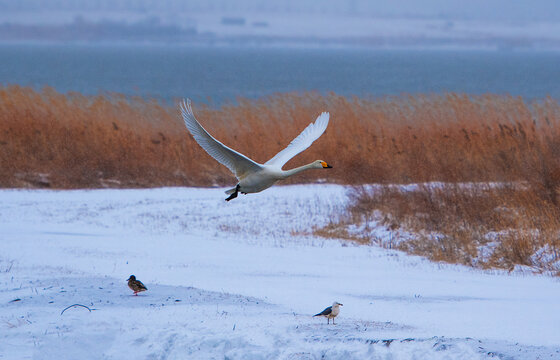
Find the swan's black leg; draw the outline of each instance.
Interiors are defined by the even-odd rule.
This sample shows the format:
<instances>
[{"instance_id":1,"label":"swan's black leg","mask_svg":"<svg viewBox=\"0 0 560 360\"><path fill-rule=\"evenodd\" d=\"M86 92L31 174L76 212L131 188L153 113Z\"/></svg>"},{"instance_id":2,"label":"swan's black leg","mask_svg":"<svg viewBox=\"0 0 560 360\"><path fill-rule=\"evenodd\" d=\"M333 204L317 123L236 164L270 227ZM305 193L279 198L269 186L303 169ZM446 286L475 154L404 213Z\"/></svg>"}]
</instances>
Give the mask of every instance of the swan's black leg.
<instances>
[{"instance_id":1,"label":"swan's black leg","mask_svg":"<svg viewBox=\"0 0 560 360\"><path fill-rule=\"evenodd\" d=\"M239 190L240 186L241 185L237 184L235 190L235 192L231 194L228 198L224 199L227 201L229 201L237 197L238 195Z\"/></svg>"},{"instance_id":2,"label":"swan's black leg","mask_svg":"<svg viewBox=\"0 0 560 360\"><path fill-rule=\"evenodd\" d=\"M227 198L224 200L229 201L237 197L238 196L238 192L236 191Z\"/></svg>"}]
</instances>

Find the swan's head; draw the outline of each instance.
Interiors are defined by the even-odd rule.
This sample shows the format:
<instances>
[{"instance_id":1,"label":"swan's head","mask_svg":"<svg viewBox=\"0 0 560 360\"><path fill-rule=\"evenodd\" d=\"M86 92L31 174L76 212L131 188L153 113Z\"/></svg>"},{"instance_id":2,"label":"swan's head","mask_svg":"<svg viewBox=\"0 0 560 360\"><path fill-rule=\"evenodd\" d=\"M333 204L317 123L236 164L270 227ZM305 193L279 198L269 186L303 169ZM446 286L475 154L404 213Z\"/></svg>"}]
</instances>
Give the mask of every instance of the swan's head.
<instances>
[{"instance_id":1,"label":"swan's head","mask_svg":"<svg viewBox=\"0 0 560 360\"><path fill-rule=\"evenodd\" d=\"M332 166L328 165L325 161L321 160L316 160L314 163L314 165L318 168L332 168Z\"/></svg>"}]
</instances>

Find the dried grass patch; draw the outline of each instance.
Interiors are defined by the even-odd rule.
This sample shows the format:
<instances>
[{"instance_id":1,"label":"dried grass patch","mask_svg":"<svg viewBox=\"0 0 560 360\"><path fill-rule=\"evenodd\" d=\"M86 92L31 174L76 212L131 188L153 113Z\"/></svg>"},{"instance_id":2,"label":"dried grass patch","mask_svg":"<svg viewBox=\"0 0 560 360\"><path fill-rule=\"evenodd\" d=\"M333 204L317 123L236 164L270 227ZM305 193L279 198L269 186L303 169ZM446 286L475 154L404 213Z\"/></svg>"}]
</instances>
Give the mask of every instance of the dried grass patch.
<instances>
[{"instance_id":1,"label":"dried grass patch","mask_svg":"<svg viewBox=\"0 0 560 360\"><path fill-rule=\"evenodd\" d=\"M397 242L397 248L410 253L425 256L431 260L462 264L479 268L498 268L512 270L517 266L527 267L537 272L558 272L560 268L560 210L552 200L543 200L538 191L525 184L472 183L468 184L434 183L424 184L412 189L394 186L356 187L351 192L351 202L347 210L349 219L354 221L338 224L343 227L353 224L376 221L379 225L407 231Z\"/></svg>"},{"instance_id":2,"label":"dried grass patch","mask_svg":"<svg viewBox=\"0 0 560 360\"><path fill-rule=\"evenodd\" d=\"M289 183L305 183L320 180L342 184L492 181L530 181L540 197L557 203L556 189L560 184L560 107L557 101L549 98L528 103L518 97L491 95L471 96L463 94L423 95L374 98L343 97L332 93L327 95L310 92L277 94L257 100L239 99L236 104L225 104L217 109L194 103L196 116L217 139L260 162L265 162L283 148L323 111L331 112L331 122L325 134L310 148L288 163L287 167L294 167L319 159L327 160L335 168L328 172L309 172L290 179ZM202 186L231 185L236 181L228 170L209 157L192 139L183 126L176 104L114 94L87 96L75 93L61 94L50 88L39 91L19 86L4 86L0 91L0 187L90 188L95 187L144 187L174 185Z\"/></svg>"}]
</instances>

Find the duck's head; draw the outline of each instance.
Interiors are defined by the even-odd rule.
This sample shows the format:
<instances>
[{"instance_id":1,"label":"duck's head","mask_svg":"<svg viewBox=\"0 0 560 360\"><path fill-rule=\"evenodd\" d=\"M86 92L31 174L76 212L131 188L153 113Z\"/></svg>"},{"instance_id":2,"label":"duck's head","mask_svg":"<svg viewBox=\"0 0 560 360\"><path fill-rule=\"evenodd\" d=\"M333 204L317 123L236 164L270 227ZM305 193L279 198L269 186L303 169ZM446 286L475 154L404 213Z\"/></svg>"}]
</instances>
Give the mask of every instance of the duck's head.
<instances>
[{"instance_id":1,"label":"duck's head","mask_svg":"<svg viewBox=\"0 0 560 360\"><path fill-rule=\"evenodd\" d=\"M328 165L325 161L321 160L316 160L314 163L314 165L318 168L332 168L332 166Z\"/></svg>"},{"instance_id":2,"label":"duck's head","mask_svg":"<svg viewBox=\"0 0 560 360\"><path fill-rule=\"evenodd\" d=\"M134 280L132 281L136 280L135 275L130 275L130 277L126 280L129 281Z\"/></svg>"}]
</instances>

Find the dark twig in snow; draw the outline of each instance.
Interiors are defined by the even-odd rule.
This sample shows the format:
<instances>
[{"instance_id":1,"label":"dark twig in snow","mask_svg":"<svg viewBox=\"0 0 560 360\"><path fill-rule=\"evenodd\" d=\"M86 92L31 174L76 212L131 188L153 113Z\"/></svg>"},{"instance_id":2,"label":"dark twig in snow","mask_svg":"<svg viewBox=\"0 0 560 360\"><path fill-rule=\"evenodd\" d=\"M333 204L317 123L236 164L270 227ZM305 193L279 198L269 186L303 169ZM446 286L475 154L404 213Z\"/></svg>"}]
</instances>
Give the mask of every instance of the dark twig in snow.
<instances>
[{"instance_id":1,"label":"dark twig in snow","mask_svg":"<svg viewBox=\"0 0 560 360\"><path fill-rule=\"evenodd\" d=\"M61 314L59 315L61 315L68 309L74 307L82 307L86 308L90 312L93 310L88 307L84 305L80 304L74 304L72 305L71 305L62 310Z\"/></svg>"}]
</instances>

